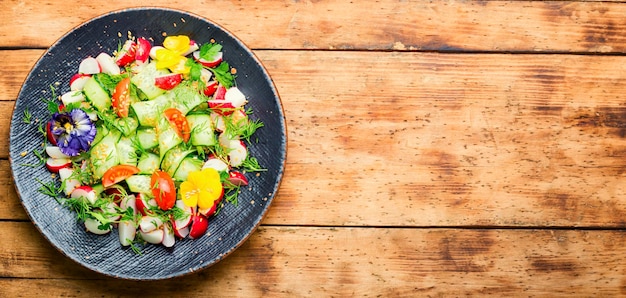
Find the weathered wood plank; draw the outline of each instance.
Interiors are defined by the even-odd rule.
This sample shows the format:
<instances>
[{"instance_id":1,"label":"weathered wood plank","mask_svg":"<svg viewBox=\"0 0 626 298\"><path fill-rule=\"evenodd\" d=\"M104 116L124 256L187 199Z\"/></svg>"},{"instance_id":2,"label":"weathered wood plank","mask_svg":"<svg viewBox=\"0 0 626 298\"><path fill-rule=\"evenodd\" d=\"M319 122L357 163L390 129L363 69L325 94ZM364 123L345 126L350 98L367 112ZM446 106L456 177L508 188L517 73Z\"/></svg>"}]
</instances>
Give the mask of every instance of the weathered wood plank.
<instances>
[{"instance_id":1,"label":"weathered wood plank","mask_svg":"<svg viewBox=\"0 0 626 298\"><path fill-rule=\"evenodd\" d=\"M431 2L386 0L364 5L360 2L335 1L213 1L209 4L177 0L155 0L151 1L134 1L133 6L152 6L171 7L194 12L228 28L253 48L278 49L343 49L465 51L598 52L625 52L626 40L623 36L626 8L619 3L600 3L557 1L441 1ZM78 5L74 2L4 0L3 6L11 9L0 10L0 47L47 47L69 30L92 18L110 11L128 7L127 2L119 0L108 1L106 7L89 2Z\"/></svg>"},{"instance_id":2,"label":"weathered wood plank","mask_svg":"<svg viewBox=\"0 0 626 298\"><path fill-rule=\"evenodd\" d=\"M476 225L517 226L626 226L626 189L622 181L626 171L626 107L623 94L626 89L626 58L617 56L449 54L409 53L331 52L256 51L271 74L282 97L289 131L288 155L286 175L266 223L285 224L439 226ZM8 147L6 138L0 138L0 157L7 157ZM0 88L11 90L18 87L0 79ZM8 136L8 123L0 121L0 132ZM0 190L15 199L14 192L3 185ZM9 108L0 110L3 119L9 119ZM2 215L12 219L12 211L0 211ZM11 107L12 101L3 101L6 107Z\"/></svg>"},{"instance_id":3,"label":"weathered wood plank","mask_svg":"<svg viewBox=\"0 0 626 298\"><path fill-rule=\"evenodd\" d=\"M4 248L0 253L1 264L0 297L35 296L42 287L51 296L115 296L122 292L130 296L192 296L199 293L221 296L414 296L460 296L464 295L533 296L569 295L592 296L612 296L622 294L626 286L622 273L626 269L622 261L626 251L626 236L620 231L492 230L349 228L312 228L262 227L240 249L215 266L196 274L172 280L142 283L142 287L136 287L137 283L112 279L91 272L66 259L43 241L29 223L1 222L0 229Z\"/></svg>"}]
</instances>

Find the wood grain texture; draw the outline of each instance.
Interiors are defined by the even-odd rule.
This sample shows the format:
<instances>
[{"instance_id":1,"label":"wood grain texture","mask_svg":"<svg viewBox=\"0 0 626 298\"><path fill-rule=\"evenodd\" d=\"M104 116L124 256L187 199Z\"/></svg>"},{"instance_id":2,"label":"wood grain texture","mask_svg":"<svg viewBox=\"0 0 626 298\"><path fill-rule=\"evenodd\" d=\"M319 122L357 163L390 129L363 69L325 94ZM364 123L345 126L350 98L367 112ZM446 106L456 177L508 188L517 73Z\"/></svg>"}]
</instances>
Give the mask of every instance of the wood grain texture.
<instances>
[{"instance_id":1,"label":"wood grain texture","mask_svg":"<svg viewBox=\"0 0 626 298\"><path fill-rule=\"evenodd\" d=\"M108 278L79 267L47 245L30 224L2 222L0 228L4 248L0 253L0 274L5 277L0 282L0 297L32 296L45 287L49 296L149 296L166 297L171 295L188 297L197 295L226 296L272 296L308 297L331 296L461 296L468 295L537 296L554 295L611 296L623 294L626 284L623 273L626 269L620 256L625 253L626 237L621 231L488 230L438 229L433 230L413 229L301 228L262 227L248 242L228 258L208 269L192 275L165 281L139 283Z\"/></svg>"},{"instance_id":2,"label":"wood grain texture","mask_svg":"<svg viewBox=\"0 0 626 298\"><path fill-rule=\"evenodd\" d=\"M626 107L623 92L626 88L626 59L620 56L449 54L417 53L390 53L384 56L368 52L308 52L256 51L273 78L281 95L287 121L289 137L286 176L265 224L412 226L587 226L626 227L626 191L622 182L626 169ZM0 101L0 114L8 119L13 101ZM7 158L8 148L6 138L0 138L0 157ZM0 88L16 90L15 80L0 80ZM14 203L17 199L9 184L0 188ZM22 218L24 214L8 209L0 215ZM1 122L0 131L7 136L9 129L6 122ZM24 56L21 63L33 61L18 51L10 53Z\"/></svg>"},{"instance_id":3,"label":"wood grain texture","mask_svg":"<svg viewBox=\"0 0 626 298\"><path fill-rule=\"evenodd\" d=\"M170 7L194 12L228 28L254 49L348 49L389 50L562 52L625 52L626 40L621 35L626 24L626 8L618 3L606 3L555 1L437 1L433 2L386 0L370 5L364 5L357 1L231 1L221 0L198 4L190 1L172 0L136 0L131 5ZM69 30L94 17L112 11L128 7L127 1L118 0L108 1L106 6L91 1L77 6L74 2L3 0L3 7L11 8L0 11L0 47L47 47ZM18 27L20 34L13 34Z\"/></svg>"}]
</instances>

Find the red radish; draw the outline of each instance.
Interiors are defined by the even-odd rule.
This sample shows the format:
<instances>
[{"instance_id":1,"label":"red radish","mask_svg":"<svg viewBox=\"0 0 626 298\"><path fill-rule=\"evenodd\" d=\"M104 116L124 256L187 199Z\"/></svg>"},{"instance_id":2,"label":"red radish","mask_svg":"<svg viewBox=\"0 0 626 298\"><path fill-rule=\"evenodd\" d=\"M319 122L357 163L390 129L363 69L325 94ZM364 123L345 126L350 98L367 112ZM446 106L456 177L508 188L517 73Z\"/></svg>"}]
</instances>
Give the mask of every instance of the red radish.
<instances>
[{"instance_id":1,"label":"red radish","mask_svg":"<svg viewBox=\"0 0 626 298\"><path fill-rule=\"evenodd\" d=\"M118 234L121 246L127 246L131 245L135 238L136 234L136 227L133 221L131 220L124 220L119 223L118 228Z\"/></svg>"},{"instance_id":2,"label":"red radish","mask_svg":"<svg viewBox=\"0 0 626 298\"><path fill-rule=\"evenodd\" d=\"M108 203L100 208L104 214L108 216L107 219L111 221L115 221L120 220L121 216L117 211L118 205L114 202L108 202Z\"/></svg>"},{"instance_id":3,"label":"red radish","mask_svg":"<svg viewBox=\"0 0 626 298\"><path fill-rule=\"evenodd\" d=\"M77 187L80 186L80 181L72 177L74 172L73 168L67 167L65 168L61 168L58 172L61 180L65 185L64 192L66 195L70 195L73 190Z\"/></svg>"},{"instance_id":4,"label":"red radish","mask_svg":"<svg viewBox=\"0 0 626 298\"><path fill-rule=\"evenodd\" d=\"M70 159L62 158L56 159L58 158L53 158L49 157L51 158L47 158L45 166L50 172L57 173L62 169L71 167L72 164Z\"/></svg>"},{"instance_id":5,"label":"red radish","mask_svg":"<svg viewBox=\"0 0 626 298\"><path fill-rule=\"evenodd\" d=\"M46 126L46 135L49 142L54 146L58 145L57 144L57 142L52 132L51 126L52 126L51 122L48 122Z\"/></svg>"},{"instance_id":6,"label":"red radish","mask_svg":"<svg viewBox=\"0 0 626 298\"><path fill-rule=\"evenodd\" d=\"M189 234L190 239L197 239L204 235L206 232L208 228L208 220L204 215L200 214L195 214L192 219L192 222Z\"/></svg>"},{"instance_id":7,"label":"red radish","mask_svg":"<svg viewBox=\"0 0 626 298\"><path fill-rule=\"evenodd\" d=\"M219 84L216 90L214 95L213 100L223 100L225 99L225 95L227 90L224 86L220 85Z\"/></svg>"},{"instance_id":8,"label":"red radish","mask_svg":"<svg viewBox=\"0 0 626 298\"><path fill-rule=\"evenodd\" d=\"M87 81L91 76L92 75L78 73L74 75L73 75L69 83L71 92L72 91L81 91Z\"/></svg>"},{"instance_id":9,"label":"red radish","mask_svg":"<svg viewBox=\"0 0 626 298\"><path fill-rule=\"evenodd\" d=\"M56 146L46 146L45 150L47 155L52 158L59 159L63 159L63 158L67 159L71 158L70 157L61 152L60 148Z\"/></svg>"},{"instance_id":10,"label":"red radish","mask_svg":"<svg viewBox=\"0 0 626 298\"><path fill-rule=\"evenodd\" d=\"M155 78L155 86L161 89L166 90L170 90L172 89L182 82L183 78L182 74L178 73L173 73L175 74L170 74L162 76L159 76Z\"/></svg>"},{"instance_id":11,"label":"red radish","mask_svg":"<svg viewBox=\"0 0 626 298\"><path fill-rule=\"evenodd\" d=\"M101 72L101 70L100 66L98 62L95 58L91 57L86 57L88 58L83 59L80 64L78 70L79 73L84 74L96 74Z\"/></svg>"},{"instance_id":12,"label":"red radish","mask_svg":"<svg viewBox=\"0 0 626 298\"><path fill-rule=\"evenodd\" d=\"M97 199L97 195L93 188L90 186L84 185L76 187L71 193L70 196L73 199L77 199L81 198L86 199L89 203L93 205L96 201Z\"/></svg>"},{"instance_id":13,"label":"red radish","mask_svg":"<svg viewBox=\"0 0 626 298\"><path fill-rule=\"evenodd\" d=\"M194 60L195 60L199 63L205 67L212 68L216 67L217 66L222 62L223 58L223 54L221 51L217 53L213 59L209 61L201 58L200 55L200 51L194 51L192 55L193 55Z\"/></svg>"},{"instance_id":14,"label":"red radish","mask_svg":"<svg viewBox=\"0 0 626 298\"><path fill-rule=\"evenodd\" d=\"M162 229L158 229L150 232L144 232L140 230L139 232L143 240L144 240L149 243L154 244L160 244L163 240L164 236L164 232Z\"/></svg>"},{"instance_id":15,"label":"red radish","mask_svg":"<svg viewBox=\"0 0 626 298\"><path fill-rule=\"evenodd\" d=\"M151 50L152 46L150 42L146 39L140 36L137 40L137 49L135 54L135 58L137 62L143 63L147 61L150 55Z\"/></svg>"},{"instance_id":16,"label":"red radish","mask_svg":"<svg viewBox=\"0 0 626 298\"><path fill-rule=\"evenodd\" d=\"M137 212L136 201L136 197L133 195L128 195L120 200L120 209L122 209L124 211L128 210L128 208L131 208L133 210L133 214L136 214Z\"/></svg>"},{"instance_id":17,"label":"red radish","mask_svg":"<svg viewBox=\"0 0 626 298\"><path fill-rule=\"evenodd\" d=\"M207 160L204 164L202 168L204 169L207 168L212 168L219 172L229 171L229 166L223 161L217 158L212 158Z\"/></svg>"},{"instance_id":18,"label":"red radish","mask_svg":"<svg viewBox=\"0 0 626 298\"><path fill-rule=\"evenodd\" d=\"M136 203L137 211L143 215L146 216L144 215L151 214L150 209L156 206L156 202L152 203L155 200L146 200L146 196L140 193L136 195Z\"/></svg>"},{"instance_id":19,"label":"red radish","mask_svg":"<svg viewBox=\"0 0 626 298\"><path fill-rule=\"evenodd\" d=\"M202 215L203 215L208 218L216 213L218 207L222 200L224 196L224 188L222 188L222 191L220 197L216 200L215 201L211 208L209 208L197 211Z\"/></svg>"},{"instance_id":20,"label":"red radish","mask_svg":"<svg viewBox=\"0 0 626 298\"><path fill-rule=\"evenodd\" d=\"M156 52L161 49L164 49L164 47L160 46L154 46L150 49L149 53L149 57L153 59L156 59Z\"/></svg>"},{"instance_id":21,"label":"red radish","mask_svg":"<svg viewBox=\"0 0 626 298\"><path fill-rule=\"evenodd\" d=\"M84 94L80 91L70 91L65 93L61 96L61 100L64 105L68 105L70 104L82 102L86 99Z\"/></svg>"},{"instance_id":22,"label":"red radish","mask_svg":"<svg viewBox=\"0 0 626 298\"><path fill-rule=\"evenodd\" d=\"M237 167L241 166L247 157L247 147L243 141L239 140L231 140L228 144L227 148L229 149L228 154L230 165L233 167Z\"/></svg>"},{"instance_id":23,"label":"red radish","mask_svg":"<svg viewBox=\"0 0 626 298\"><path fill-rule=\"evenodd\" d=\"M248 179L243 175L243 173L236 171L230 171L229 174L228 181L234 185L237 186L247 186L249 182L248 183Z\"/></svg>"},{"instance_id":24,"label":"red radish","mask_svg":"<svg viewBox=\"0 0 626 298\"><path fill-rule=\"evenodd\" d=\"M135 42L131 40L127 40L124 44L119 52L117 53L116 58L116 63L117 65L122 67L127 65L131 63L135 60L135 55L137 47Z\"/></svg>"},{"instance_id":25,"label":"red radish","mask_svg":"<svg viewBox=\"0 0 626 298\"><path fill-rule=\"evenodd\" d=\"M108 54L103 52L104 53L101 53L95 58L100 66L101 72L112 75L119 75L120 73L120 69L113 58Z\"/></svg>"},{"instance_id":26,"label":"red radish","mask_svg":"<svg viewBox=\"0 0 626 298\"><path fill-rule=\"evenodd\" d=\"M139 222L139 227L141 231L147 233L159 228L163 225L163 222L160 217L147 215L149 216L142 216Z\"/></svg>"},{"instance_id":27,"label":"red radish","mask_svg":"<svg viewBox=\"0 0 626 298\"><path fill-rule=\"evenodd\" d=\"M224 97L225 101L229 102L236 108L238 108L244 105L247 101L245 95L240 91L238 87L230 87L226 92Z\"/></svg>"},{"instance_id":28,"label":"red radish","mask_svg":"<svg viewBox=\"0 0 626 298\"><path fill-rule=\"evenodd\" d=\"M190 228L188 225L187 227L179 229L174 230L175 236L179 237L180 238L184 238L188 236L189 234Z\"/></svg>"},{"instance_id":29,"label":"red radish","mask_svg":"<svg viewBox=\"0 0 626 298\"><path fill-rule=\"evenodd\" d=\"M216 113L225 116L227 116L231 114L235 111L235 107L231 103L224 100L208 100L207 102L209 107Z\"/></svg>"},{"instance_id":30,"label":"red radish","mask_svg":"<svg viewBox=\"0 0 626 298\"><path fill-rule=\"evenodd\" d=\"M206 96L210 97L210 96L214 95L217 90L218 86L218 83L215 81L211 81L207 82L206 86L203 92Z\"/></svg>"},{"instance_id":31,"label":"red radish","mask_svg":"<svg viewBox=\"0 0 626 298\"><path fill-rule=\"evenodd\" d=\"M182 229L188 226L191 222L192 217L193 213L193 207L187 206L184 204L182 200L177 200L175 206L184 211L184 216L178 219L172 219L172 224L174 229L177 230Z\"/></svg>"},{"instance_id":32,"label":"red radish","mask_svg":"<svg viewBox=\"0 0 626 298\"><path fill-rule=\"evenodd\" d=\"M163 227L163 231L164 233L163 238L161 243L166 247L172 247L175 243L175 234L173 229L167 224L166 223Z\"/></svg>"},{"instance_id":33,"label":"red radish","mask_svg":"<svg viewBox=\"0 0 626 298\"><path fill-rule=\"evenodd\" d=\"M199 48L199 46L196 41L192 40L190 40L190 42L189 46L190 46L188 50L182 54L182 56L186 56L198 50Z\"/></svg>"},{"instance_id":34,"label":"red radish","mask_svg":"<svg viewBox=\"0 0 626 298\"><path fill-rule=\"evenodd\" d=\"M108 229L101 229L98 227L102 224L97 220L93 218L87 218L84 223L87 231L99 235L107 234L108 233L113 229L110 225Z\"/></svg>"}]
</instances>

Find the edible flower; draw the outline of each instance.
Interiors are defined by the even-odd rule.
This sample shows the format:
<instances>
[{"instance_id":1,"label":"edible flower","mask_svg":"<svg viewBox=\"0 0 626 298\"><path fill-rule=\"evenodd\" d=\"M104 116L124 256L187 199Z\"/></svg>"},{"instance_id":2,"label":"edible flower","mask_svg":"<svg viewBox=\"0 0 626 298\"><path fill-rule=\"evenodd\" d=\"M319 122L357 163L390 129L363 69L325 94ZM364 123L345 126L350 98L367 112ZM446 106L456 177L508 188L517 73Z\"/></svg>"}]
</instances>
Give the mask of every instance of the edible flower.
<instances>
[{"instance_id":1,"label":"edible flower","mask_svg":"<svg viewBox=\"0 0 626 298\"><path fill-rule=\"evenodd\" d=\"M187 36L181 35L177 35L179 36L170 36L166 37L163 43L163 47L181 56L189 50L191 41L189 37Z\"/></svg>"},{"instance_id":2,"label":"edible flower","mask_svg":"<svg viewBox=\"0 0 626 298\"><path fill-rule=\"evenodd\" d=\"M186 74L190 72L190 67L186 65L187 59L184 55L189 51L191 42L188 36L179 35L181 36L170 36L166 37L163 44L163 48L155 50L156 67L161 69L166 68L170 69L172 72L177 73Z\"/></svg>"},{"instance_id":3,"label":"edible flower","mask_svg":"<svg viewBox=\"0 0 626 298\"><path fill-rule=\"evenodd\" d=\"M186 206L194 207L196 206L200 209L206 209L211 208L214 204L223 194L223 187L220 178L220 174L215 169L209 168L208 168L197 171L190 172L186 181L182 182L180 186L180 193L182 200Z\"/></svg>"},{"instance_id":4,"label":"edible flower","mask_svg":"<svg viewBox=\"0 0 626 298\"><path fill-rule=\"evenodd\" d=\"M81 151L86 151L90 148L91 144L95 137L97 130L95 126L90 119L86 112L80 109L74 109L68 113L63 113L59 112L55 113L50 121L50 126L52 135L57 140L57 145L62 153L69 156L77 156Z\"/></svg>"}]
</instances>

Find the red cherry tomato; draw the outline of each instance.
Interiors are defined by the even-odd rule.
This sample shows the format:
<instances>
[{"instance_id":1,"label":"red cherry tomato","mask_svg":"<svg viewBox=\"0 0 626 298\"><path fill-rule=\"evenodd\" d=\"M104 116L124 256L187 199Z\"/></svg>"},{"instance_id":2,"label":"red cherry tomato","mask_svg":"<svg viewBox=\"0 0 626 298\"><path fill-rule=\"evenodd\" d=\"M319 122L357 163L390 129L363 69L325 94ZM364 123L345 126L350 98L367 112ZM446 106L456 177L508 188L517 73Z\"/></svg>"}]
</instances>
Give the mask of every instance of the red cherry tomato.
<instances>
[{"instance_id":1,"label":"red cherry tomato","mask_svg":"<svg viewBox=\"0 0 626 298\"><path fill-rule=\"evenodd\" d=\"M116 165L107 170L104 174L102 180L102 184L105 188L113 185L135 174L139 173L140 169L134 166L130 165Z\"/></svg>"},{"instance_id":2,"label":"red cherry tomato","mask_svg":"<svg viewBox=\"0 0 626 298\"><path fill-rule=\"evenodd\" d=\"M158 206L163 210L168 210L172 208L175 204L176 200L176 191L173 179L169 176L166 172L158 170L153 173L151 177L151 183L152 193L154 196Z\"/></svg>"},{"instance_id":3,"label":"red cherry tomato","mask_svg":"<svg viewBox=\"0 0 626 298\"><path fill-rule=\"evenodd\" d=\"M183 138L184 142L188 142L190 137L190 129L189 124L184 114L179 110L175 108L169 108L164 111L165 118L167 118L171 125L175 127L179 136Z\"/></svg>"},{"instance_id":4,"label":"red cherry tomato","mask_svg":"<svg viewBox=\"0 0 626 298\"><path fill-rule=\"evenodd\" d=\"M117 84L113 94L112 95L112 105L114 109L118 116L123 118L128 116L130 104L130 77L126 77Z\"/></svg>"}]
</instances>

